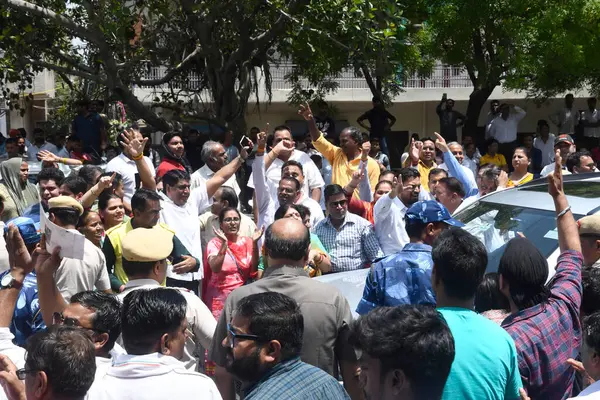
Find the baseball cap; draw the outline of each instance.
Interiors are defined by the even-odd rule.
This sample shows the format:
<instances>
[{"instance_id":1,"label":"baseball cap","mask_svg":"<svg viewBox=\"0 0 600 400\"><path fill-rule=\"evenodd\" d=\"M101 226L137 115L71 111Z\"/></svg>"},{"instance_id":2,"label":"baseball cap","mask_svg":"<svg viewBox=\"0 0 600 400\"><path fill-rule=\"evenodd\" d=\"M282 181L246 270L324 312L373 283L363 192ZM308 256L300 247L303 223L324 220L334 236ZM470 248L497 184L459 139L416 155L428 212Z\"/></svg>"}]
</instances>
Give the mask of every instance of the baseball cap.
<instances>
[{"instance_id":1,"label":"baseball cap","mask_svg":"<svg viewBox=\"0 0 600 400\"><path fill-rule=\"evenodd\" d=\"M591 216L586 216L577 221L577 223L579 230L579 235L583 235L600 236L600 215L589 215Z\"/></svg>"},{"instance_id":2,"label":"baseball cap","mask_svg":"<svg viewBox=\"0 0 600 400\"><path fill-rule=\"evenodd\" d=\"M413 204L407 211L405 217L407 224L416 223L421 223L444 222L451 226L460 227L464 227L463 223L451 217L449 211L441 204L436 201L429 200L427 201L419 201Z\"/></svg>"},{"instance_id":3,"label":"baseball cap","mask_svg":"<svg viewBox=\"0 0 600 400\"><path fill-rule=\"evenodd\" d=\"M567 143L571 145L575 144L571 136L567 134L561 134L555 138L554 145L555 146L559 145L562 143Z\"/></svg>"},{"instance_id":4,"label":"baseball cap","mask_svg":"<svg viewBox=\"0 0 600 400\"><path fill-rule=\"evenodd\" d=\"M40 227L39 223L35 223L31 218L19 216L10 220L5 224L4 231L6 234L8 231L10 226L13 225L17 227L26 245L36 244L41 241L41 236Z\"/></svg>"}]
</instances>

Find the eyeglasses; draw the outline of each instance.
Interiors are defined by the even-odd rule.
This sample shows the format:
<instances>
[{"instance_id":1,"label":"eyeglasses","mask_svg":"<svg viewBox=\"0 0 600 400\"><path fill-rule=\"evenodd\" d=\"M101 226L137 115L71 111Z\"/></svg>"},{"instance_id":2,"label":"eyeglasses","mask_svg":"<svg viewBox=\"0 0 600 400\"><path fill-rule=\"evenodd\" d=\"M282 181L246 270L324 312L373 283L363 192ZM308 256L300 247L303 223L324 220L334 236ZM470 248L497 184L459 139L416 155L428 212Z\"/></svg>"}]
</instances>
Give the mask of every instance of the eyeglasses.
<instances>
[{"instance_id":1,"label":"eyeglasses","mask_svg":"<svg viewBox=\"0 0 600 400\"><path fill-rule=\"evenodd\" d=\"M333 202L329 203L331 207L335 207L334 208L339 206L342 207L346 206L347 202L347 200L339 200L341 201Z\"/></svg>"},{"instance_id":2,"label":"eyeglasses","mask_svg":"<svg viewBox=\"0 0 600 400\"><path fill-rule=\"evenodd\" d=\"M236 217L231 217L229 218L225 218L224 217L223 222L227 223L234 222L240 222L240 218Z\"/></svg>"},{"instance_id":3,"label":"eyeglasses","mask_svg":"<svg viewBox=\"0 0 600 400\"><path fill-rule=\"evenodd\" d=\"M18 369L16 372L16 374L19 380L25 380L27 374L38 372L38 370L33 369L29 369L21 368L23 369Z\"/></svg>"},{"instance_id":4,"label":"eyeglasses","mask_svg":"<svg viewBox=\"0 0 600 400\"><path fill-rule=\"evenodd\" d=\"M257 341L260 342L265 340L259 336L255 335L247 334L236 334L232 329L231 324L227 324L227 328L230 345L231 348L235 347L234 346L234 342L236 339Z\"/></svg>"},{"instance_id":5,"label":"eyeglasses","mask_svg":"<svg viewBox=\"0 0 600 400\"><path fill-rule=\"evenodd\" d=\"M62 312L54 312L52 315L52 323L55 325L61 325L78 328L85 329L93 331L100 333L108 333L107 331L88 327L83 327L78 320L69 317L65 317Z\"/></svg>"}]
</instances>

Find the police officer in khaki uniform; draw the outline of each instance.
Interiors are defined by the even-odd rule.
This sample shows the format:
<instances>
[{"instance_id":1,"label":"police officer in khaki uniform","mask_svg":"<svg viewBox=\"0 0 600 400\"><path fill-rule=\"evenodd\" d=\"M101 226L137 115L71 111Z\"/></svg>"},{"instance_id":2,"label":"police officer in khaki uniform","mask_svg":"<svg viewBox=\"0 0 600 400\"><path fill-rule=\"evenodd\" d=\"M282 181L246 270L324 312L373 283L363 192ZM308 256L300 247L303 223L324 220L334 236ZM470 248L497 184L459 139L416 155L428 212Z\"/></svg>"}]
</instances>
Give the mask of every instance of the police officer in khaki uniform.
<instances>
[{"instance_id":1,"label":"police officer in khaki uniform","mask_svg":"<svg viewBox=\"0 0 600 400\"><path fill-rule=\"evenodd\" d=\"M129 279L123 292L118 295L121 302L130 292L140 289L152 289L160 287L166 276L167 270L167 258L173 250L173 235L169 231L160 229L153 229L137 228L127 233L122 242L123 254L123 268ZM164 288L164 290L179 290L187 302L187 309L188 335L185 346L184 356L181 360L189 370L197 370L198 359L194 354L198 344L205 348L209 348L211 343L216 326L216 322L212 314L201 300L191 291L181 288Z\"/></svg>"},{"instance_id":2,"label":"police officer in khaki uniform","mask_svg":"<svg viewBox=\"0 0 600 400\"><path fill-rule=\"evenodd\" d=\"M581 245L584 262L584 266L593 268L600 267L600 215L592 215L584 217L577 222L579 229L579 233L581 241Z\"/></svg>"}]
</instances>

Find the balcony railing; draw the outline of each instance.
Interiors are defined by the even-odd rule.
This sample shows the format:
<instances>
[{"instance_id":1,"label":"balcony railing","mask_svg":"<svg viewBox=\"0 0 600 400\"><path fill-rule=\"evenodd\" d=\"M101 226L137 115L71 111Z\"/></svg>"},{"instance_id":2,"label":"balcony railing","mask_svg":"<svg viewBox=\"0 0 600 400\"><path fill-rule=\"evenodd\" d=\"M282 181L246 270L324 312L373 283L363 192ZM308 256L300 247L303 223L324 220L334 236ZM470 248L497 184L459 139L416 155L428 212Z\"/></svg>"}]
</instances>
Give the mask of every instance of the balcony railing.
<instances>
[{"instance_id":1,"label":"balcony railing","mask_svg":"<svg viewBox=\"0 0 600 400\"><path fill-rule=\"evenodd\" d=\"M433 89L456 88L468 88L472 87L472 83L466 71L459 67L441 65L437 65L433 70L430 76L426 77L422 77L414 75L403 82L402 87L406 89ZM293 71L294 65L290 64L280 64L271 66L272 82L272 91L283 91L292 89L290 84L285 78ZM338 82L338 90L345 90L352 89L354 90L369 89L364 77L357 77L352 69L344 70L340 75L333 78ZM185 81L180 80L173 83L173 89L186 89L192 91L197 91L201 86L201 80L199 75L195 72L191 72ZM152 67L145 75L142 79L159 79L165 76L167 69L166 67ZM308 86L308 80L300 80L304 87ZM145 88L154 88L158 89L167 87L167 85L153 87L141 87Z\"/></svg>"}]
</instances>

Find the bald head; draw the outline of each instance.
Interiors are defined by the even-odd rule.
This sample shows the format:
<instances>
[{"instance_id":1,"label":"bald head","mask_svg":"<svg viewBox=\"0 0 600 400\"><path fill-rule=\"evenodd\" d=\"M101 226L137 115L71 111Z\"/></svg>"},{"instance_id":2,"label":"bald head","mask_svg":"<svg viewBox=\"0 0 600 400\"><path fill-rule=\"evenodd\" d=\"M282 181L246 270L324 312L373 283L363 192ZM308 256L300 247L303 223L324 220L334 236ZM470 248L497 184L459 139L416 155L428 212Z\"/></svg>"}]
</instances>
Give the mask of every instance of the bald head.
<instances>
[{"instance_id":1,"label":"bald head","mask_svg":"<svg viewBox=\"0 0 600 400\"><path fill-rule=\"evenodd\" d=\"M304 224L296 219L288 218L283 218L276 221L267 228L265 235L265 254L269 258L268 265L273 266L284 264L290 266L304 267L307 261L310 248L310 233Z\"/></svg>"}]
</instances>

